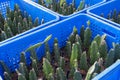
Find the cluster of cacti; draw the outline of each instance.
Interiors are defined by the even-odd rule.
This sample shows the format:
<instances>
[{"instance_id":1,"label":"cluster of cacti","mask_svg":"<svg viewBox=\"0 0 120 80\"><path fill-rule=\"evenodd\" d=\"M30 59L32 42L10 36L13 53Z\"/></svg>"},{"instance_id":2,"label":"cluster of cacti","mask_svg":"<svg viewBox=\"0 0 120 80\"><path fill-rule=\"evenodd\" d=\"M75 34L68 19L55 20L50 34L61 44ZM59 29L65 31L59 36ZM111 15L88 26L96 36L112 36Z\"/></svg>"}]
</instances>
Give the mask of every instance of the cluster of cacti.
<instances>
[{"instance_id":1,"label":"cluster of cacti","mask_svg":"<svg viewBox=\"0 0 120 80\"><path fill-rule=\"evenodd\" d=\"M8 7L6 7L6 17L4 18L1 12L0 15L0 41L2 41L13 36L21 33L26 31L27 30L32 29L30 28L37 27L39 25L39 21L40 22L38 17L36 18L34 22L32 22L33 20L30 14L29 16L28 13L25 11L21 11L18 5L16 3L14 6L14 10L10 10L10 8ZM41 24L43 24L44 23L44 19L42 19Z\"/></svg>"},{"instance_id":2,"label":"cluster of cacti","mask_svg":"<svg viewBox=\"0 0 120 80\"><path fill-rule=\"evenodd\" d=\"M63 15L68 15L73 13L77 11L79 11L85 8L86 7L90 6L84 3L86 2L83 0L81 0L79 5L77 9L76 7L75 0L72 0L72 2L68 4L66 1L67 0L38 0L38 3L41 5L50 9ZM36 2L37 2L37 1L36 0Z\"/></svg>"},{"instance_id":3,"label":"cluster of cacti","mask_svg":"<svg viewBox=\"0 0 120 80\"><path fill-rule=\"evenodd\" d=\"M73 28L73 31L68 38L68 42L67 40L66 45L64 48L59 48L59 43L56 37L53 42L53 44L54 44L52 56L50 53L49 43L48 41L51 37L51 35L46 38L43 42L41 42L29 47L26 51L21 53L21 58L20 62L19 67L16 71L18 75L18 80L36 80L40 78L41 78L44 80L84 80L90 80L106 68L113 64L116 60L120 58L120 45L118 44L113 44L113 49L111 49L108 52L106 40L105 42L106 35L100 36L101 35L97 35L93 40L91 38L92 34L90 28L90 21L87 22L87 26L86 30L84 26L82 26L80 30L81 32L80 36L78 35L78 31L76 27ZM35 49L41 46L43 44L45 44L45 55L41 63L39 61L36 54ZM0 62L4 69L5 70L4 75L6 80L10 80L12 79L11 74L9 70L6 65L2 62ZM26 67L27 63L26 62L25 52L30 52L31 56L30 57L32 64L31 62L31 67L30 69ZM40 74L44 74L42 76L38 75ZM88 39L90 40L87 40Z\"/></svg>"},{"instance_id":4,"label":"cluster of cacti","mask_svg":"<svg viewBox=\"0 0 120 80\"><path fill-rule=\"evenodd\" d=\"M112 12L111 10L106 17L107 19L117 23L120 24L120 12L118 12L115 8ZM102 14L101 12L101 17L105 17L103 12Z\"/></svg>"}]
</instances>

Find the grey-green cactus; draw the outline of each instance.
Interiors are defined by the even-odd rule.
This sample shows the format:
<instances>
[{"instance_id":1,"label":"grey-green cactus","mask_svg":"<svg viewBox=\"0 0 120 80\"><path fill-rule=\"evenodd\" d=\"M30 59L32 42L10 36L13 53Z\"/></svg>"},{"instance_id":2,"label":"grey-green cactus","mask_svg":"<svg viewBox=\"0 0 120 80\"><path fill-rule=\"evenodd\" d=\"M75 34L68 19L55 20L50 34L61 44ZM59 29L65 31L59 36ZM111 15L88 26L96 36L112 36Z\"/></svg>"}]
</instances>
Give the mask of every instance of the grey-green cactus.
<instances>
[{"instance_id":1,"label":"grey-green cactus","mask_svg":"<svg viewBox=\"0 0 120 80\"><path fill-rule=\"evenodd\" d=\"M54 44L57 43L58 43L58 39L56 38L54 38Z\"/></svg>"},{"instance_id":2,"label":"grey-green cactus","mask_svg":"<svg viewBox=\"0 0 120 80\"><path fill-rule=\"evenodd\" d=\"M76 59L80 60L80 57L82 53L82 49L80 44L81 43L77 42L76 43L78 50L78 58Z\"/></svg>"},{"instance_id":3,"label":"grey-green cactus","mask_svg":"<svg viewBox=\"0 0 120 80\"><path fill-rule=\"evenodd\" d=\"M102 57L104 60L106 58L108 49L107 50L107 45L105 40L102 40L99 47L100 57Z\"/></svg>"},{"instance_id":4,"label":"grey-green cactus","mask_svg":"<svg viewBox=\"0 0 120 80\"><path fill-rule=\"evenodd\" d=\"M32 62L32 67L35 71L36 75L38 75L39 71L38 73L38 68L37 61L35 59L31 58Z\"/></svg>"},{"instance_id":5,"label":"grey-green cactus","mask_svg":"<svg viewBox=\"0 0 120 80\"><path fill-rule=\"evenodd\" d=\"M4 72L4 79L7 80L12 80L11 76L6 72Z\"/></svg>"},{"instance_id":6,"label":"grey-green cactus","mask_svg":"<svg viewBox=\"0 0 120 80\"><path fill-rule=\"evenodd\" d=\"M18 80L26 80L25 76L23 74L19 73L18 76Z\"/></svg>"},{"instance_id":7,"label":"grey-green cactus","mask_svg":"<svg viewBox=\"0 0 120 80\"><path fill-rule=\"evenodd\" d=\"M82 76L80 72L77 70L74 72L74 75L73 80L82 80Z\"/></svg>"},{"instance_id":8,"label":"grey-green cactus","mask_svg":"<svg viewBox=\"0 0 120 80\"><path fill-rule=\"evenodd\" d=\"M66 52L68 57L70 58L71 53L72 49L71 45L72 45L70 41L67 41L66 46Z\"/></svg>"},{"instance_id":9,"label":"grey-green cactus","mask_svg":"<svg viewBox=\"0 0 120 80\"><path fill-rule=\"evenodd\" d=\"M84 8L85 4L84 0L82 0L81 2L80 0L80 4L77 10L78 11L82 10Z\"/></svg>"},{"instance_id":10,"label":"grey-green cactus","mask_svg":"<svg viewBox=\"0 0 120 80\"><path fill-rule=\"evenodd\" d=\"M59 67L61 67L64 71L65 69L65 61L64 57L60 57L59 63L58 61Z\"/></svg>"},{"instance_id":11,"label":"grey-green cactus","mask_svg":"<svg viewBox=\"0 0 120 80\"><path fill-rule=\"evenodd\" d=\"M60 58L60 53L58 43L55 43L54 46L54 48L55 60L58 62Z\"/></svg>"},{"instance_id":12,"label":"grey-green cactus","mask_svg":"<svg viewBox=\"0 0 120 80\"><path fill-rule=\"evenodd\" d=\"M49 74L52 74L53 76L53 69L49 61L45 58L43 58L43 71L45 75L46 78L49 79Z\"/></svg>"},{"instance_id":13,"label":"grey-green cactus","mask_svg":"<svg viewBox=\"0 0 120 80\"><path fill-rule=\"evenodd\" d=\"M25 76L26 79L28 79L28 71L26 65L24 63L20 63L19 66L19 67L18 71L24 76Z\"/></svg>"},{"instance_id":14,"label":"grey-green cactus","mask_svg":"<svg viewBox=\"0 0 120 80\"><path fill-rule=\"evenodd\" d=\"M84 25L82 25L82 27L80 29L80 36L83 43L84 40L84 33L85 29L84 31Z\"/></svg>"},{"instance_id":15,"label":"grey-green cactus","mask_svg":"<svg viewBox=\"0 0 120 80\"><path fill-rule=\"evenodd\" d=\"M25 52L22 52L20 58L20 62L24 63L26 66L26 61Z\"/></svg>"},{"instance_id":16,"label":"grey-green cactus","mask_svg":"<svg viewBox=\"0 0 120 80\"><path fill-rule=\"evenodd\" d=\"M106 68L113 64L114 62L114 57L115 53L114 49L111 49L107 55L105 62L105 66Z\"/></svg>"},{"instance_id":17,"label":"grey-green cactus","mask_svg":"<svg viewBox=\"0 0 120 80\"><path fill-rule=\"evenodd\" d=\"M114 9L112 18L114 19L114 22L118 21L117 20L117 11L118 10Z\"/></svg>"},{"instance_id":18,"label":"grey-green cactus","mask_svg":"<svg viewBox=\"0 0 120 80\"><path fill-rule=\"evenodd\" d=\"M96 42L97 41L93 41L91 44L90 49L90 63L92 64L99 59L100 55L100 53L98 51L98 46Z\"/></svg>"},{"instance_id":19,"label":"grey-green cactus","mask_svg":"<svg viewBox=\"0 0 120 80\"><path fill-rule=\"evenodd\" d=\"M80 69L83 70L87 71L88 70L87 57L86 52L83 52L80 59Z\"/></svg>"},{"instance_id":20,"label":"grey-green cactus","mask_svg":"<svg viewBox=\"0 0 120 80\"><path fill-rule=\"evenodd\" d=\"M5 32L1 30L0 29L1 32L0 37L1 39L0 40L2 41L8 38L7 37L7 36Z\"/></svg>"},{"instance_id":21,"label":"grey-green cactus","mask_svg":"<svg viewBox=\"0 0 120 80\"><path fill-rule=\"evenodd\" d=\"M34 22L34 27L37 27L39 24L39 18L37 17Z\"/></svg>"},{"instance_id":22,"label":"grey-green cactus","mask_svg":"<svg viewBox=\"0 0 120 80\"><path fill-rule=\"evenodd\" d=\"M45 53L50 52L49 46L48 42L45 42Z\"/></svg>"},{"instance_id":23,"label":"grey-green cactus","mask_svg":"<svg viewBox=\"0 0 120 80\"><path fill-rule=\"evenodd\" d=\"M75 40L75 42L79 42L79 43L82 48L82 43L81 36L80 38L78 34L77 33Z\"/></svg>"},{"instance_id":24,"label":"grey-green cactus","mask_svg":"<svg viewBox=\"0 0 120 80\"><path fill-rule=\"evenodd\" d=\"M94 38L94 41L96 41L98 46L100 46L101 40L101 38L99 34Z\"/></svg>"},{"instance_id":25,"label":"grey-green cactus","mask_svg":"<svg viewBox=\"0 0 120 80\"><path fill-rule=\"evenodd\" d=\"M30 70L29 75L29 80L38 80L37 77L35 70L32 68L32 70Z\"/></svg>"},{"instance_id":26,"label":"grey-green cactus","mask_svg":"<svg viewBox=\"0 0 120 80\"><path fill-rule=\"evenodd\" d=\"M91 35L92 35L91 31L89 27L88 26L84 33L84 46L85 48L89 48L91 40Z\"/></svg>"},{"instance_id":27,"label":"grey-green cactus","mask_svg":"<svg viewBox=\"0 0 120 80\"><path fill-rule=\"evenodd\" d=\"M47 50L46 55L45 57L49 60L47 61L51 62L51 55L49 51L48 52Z\"/></svg>"},{"instance_id":28,"label":"grey-green cactus","mask_svg":"<svg viewBox=\"0 0 120 80\"><path fill-rule=\"evenodd\" d=\"M77 44L73 44L72 47L72 51L70 59L70 66L73 67L74 67L74 60L78 58L78 51Z\"/></svg>"},{"instance_id":29,"label":"grey-green cactus","mask_svg":"<svg viewBox=\"0 0 120 80\"><path fill-rule=\"evenodd\" d=\"M60 67L56 69L57 76L57 80L67 80L64 72L62 68L61 69Z\"/></svg>"},{"instance_id":30,"label":"grey-green cactus","mask_svg":"<svg viewBox=\"0 0 120 80\"><path fill-rule=\"evenodd\" d=\"M22 26L20 22L19 22L17 27L17 31L19 35L22 31Z\"/></svg>"},{"instance_id":31,"label":"grey-green cactus","mask_svg":"<svg viewBox=\"0 0 120 80\"><path fill-rule=\"evenodd\" d=\"M115 55L114 56L114 61L117 61L115 60L120 59L120 44L116 43L114 46Z\"/></svg>"}]
</instances>

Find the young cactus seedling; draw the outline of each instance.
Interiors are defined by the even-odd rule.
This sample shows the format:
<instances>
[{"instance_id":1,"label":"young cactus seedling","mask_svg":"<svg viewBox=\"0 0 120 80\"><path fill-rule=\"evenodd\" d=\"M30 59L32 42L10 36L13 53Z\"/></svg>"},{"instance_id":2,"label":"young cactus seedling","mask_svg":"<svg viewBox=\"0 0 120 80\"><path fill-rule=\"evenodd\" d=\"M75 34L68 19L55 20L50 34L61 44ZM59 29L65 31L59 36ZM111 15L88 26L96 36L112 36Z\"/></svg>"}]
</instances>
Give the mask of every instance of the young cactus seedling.
<instances>
[{"instance_id":1,"label":"young cactus seedling","mask_svg":"<svg viewBox=\"0 0 120 80\"><path fill-rule=\"evenodd\" d=\"M91 44L90 49L90 63L92 64L99 59L100 55L98 51L98 46L96 42L97 41L93 41Z\"/></svg>"},{"instance_id":2,"label":"young cactus seedling","mask_svg":"<svg viewBox=\"0 0 120 80\"><path fill-rule=\"evenodd\" d=\"M80 4L77 10L78 11L82 10L84 8L85 4L84 0L82 0L80 3Z\"/></svg>"},{"instance_id":3,"label":"young cactus seedling","mask_svg":"<svg viewBox=\"0 0 120 80\"><path fill-rule=\"evenodd\" d=\"M37 27L39 24L39 18L37 17L34 22L34 27Z\"/></svg>"},{"instance_id":4,"label":"young cactus seedling","mask_svg":"<svg viewBox=\"0 0 120 80\"><path fill-rule=\"evenodd\" d=\"M61 69L60 67L56 69L57 76L57 80L67 80L64 72L62 69L62 67Z\"/></svg>"},{"instance_id":5,"label":"young cactus seedling","mask_svg":"<svg viewBox=\"0 0 120 80\"><path fill-rule=\"evenodd\" d=\"M61 67L64 71L65 69L65 61L64 57L60 57L59 63L59 67Z\"/></svg>"},{"instance_id":6,"label":"young cactus seedling","mask_svg":"<svg viewBox=\"0 0 120 80\"><path fill-rule=\"evenodd\" d=\"M96 41L98 46L100 46L101 40L101 38L99 34L94 38L93 42L94 41Z\"/></svg>"},{"instance_id":7,"label":"young cactus seedling","mask_svg":"<svg viewBox=\"0 0 120 80\"><path fill-rule=\"evenodd\" d=\"M117 61L115 60L120 59L120 44L117 43L113 45L115 53L114 57L114 61Z\"/></svg>"},{"instance_id":8,"label":"young cactus seedling","mask_svg":"<svg viewBox=\"0 0 120 80\"><path fill-rule=\"evenodd\" d=\"M8 38L7 37L7 36L5 32L0 29L1 32L0 37L1 42L2 41Z\"/></svg>"},{"instance_id":9,"label":"young cactus seedling","mask_svg":"<svg viewBox=\"0 0 120 80\"><path fill-rule=\"evenodd\" d=\"M29 80L38 80L37 77L36 73L34 69L30 70L29 76Z\"/></svg>"},{"instance_id":10,"label":"young cactus seedling","mask_svg":"<svg viewBox=\"0 0 120 80\"><path fill-rule=\"evenodd\" d=\"M49 79L49 74L52 74L53 76L53 69L49 61L45 58L43 58L43 71L45 75L46 78Z\"/></svg>"},{"instance_id":11,"label":"young cactus seedling","mask_svg":"<svg viewBox=\"0 0 120 80\"><path fill-rule=\"evenodd\" d=\"M105 63L105 67L107 68L108 67L114 63L114 57L115 53L114 49L111 49L107 55Z\"/></svg>"},{"instance_id":12,"label":"young cactus seedling","mask_svg":"<svg viewBox=\"0 0 120 80\"><path fill-rule=\"evenodd\" d=\"M26 61L25 52L22 52L20 58L20 62L24 63L26 66Z\"/></svg>"},{"instance_id":13,"label":"young cactus seedling","mask_svg":"<svg viewBox=\"0 0 120 80\"><path fill-rule=\"evenodd\" d=\"M20 73L18 75L18 80L26 80L25 76Z\"/></svg>"},{"instance_id":14,"label":"young cactus seedling","mask_svg":"<svg viewBox=\"0 0 120 80\"><path fill-rule=\"evenodd\" d=\"M83 52L80 59L80 69L83 70L87 71L88 70L87 57L86 52Z\"/></svg>"},{"instance_id":15,"label":"young cactus seedling","mask_svg":"<svg viewBox=\"0 0 120 80\"><path fill-rule=\"evenodd\" d=\"M69 41L67 41L66 46L66 52L68 57L70 58L71 52L72 51L71 42Z\"/></svg>"},{"instance_id":16,"label":"young cactus seedling","mask_svg":"<svg viewBox=\"0 0 120 80\"><path fill-rule=\"evenodd\" d=\"M77 70L74 72L74 75L73 80L82 80L82 76L80 72Z\"/></svg>"},{"instance_id":17,"label":"young cactus seedling","mask_svg":"<svg viewBox=\"0 0 120 80\"><path fill-rule=\"evenodd\" d=\"M60 53L58 43L55 43L54 46L54 50L55 58L56 62L58 62L60 58Z\"/></svg>"},{"instance_id":18,"label":"young cactus seedling","mask_svg":"<svg viewBox=\"0 0 120 80\"><path fill-rule=\"evenodd\" d=\"M84 25L82 25L82 27L80 29L80 36L83 43L84 40L84 34L85 30L84 29Z\"/></svg>"},{"instance_id":19,"label":"young cactus seedling","mask_svg":"<svg viewBox=\"0 0 120 80\"><path fill-rule=\"evenodd\" d=\"M47 51L46 54L45 58L47 58L50 63L51 61L51 55L49 51Z\"/></svg>"}]
</instances>

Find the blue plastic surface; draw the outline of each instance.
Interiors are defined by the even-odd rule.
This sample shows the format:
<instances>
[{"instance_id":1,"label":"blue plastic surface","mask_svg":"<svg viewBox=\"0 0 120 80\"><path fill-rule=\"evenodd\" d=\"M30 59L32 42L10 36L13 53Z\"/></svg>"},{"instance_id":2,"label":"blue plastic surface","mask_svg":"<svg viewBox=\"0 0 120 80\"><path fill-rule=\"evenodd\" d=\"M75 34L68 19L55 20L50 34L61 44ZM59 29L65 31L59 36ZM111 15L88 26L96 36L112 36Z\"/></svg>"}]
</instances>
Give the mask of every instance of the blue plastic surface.
<instances>
[{"instance_id":1,"label":"blue plastic surface","mask_svg":"<svg viewBox=\"0 0 120 80\"><path fill-rule=\"evenodd\" d=\"M120 5L119 7L120 3L120 0L109 0L109 1L103 4L89 9L87 12L89 14L102 20L109 23L119 27L120 29L120 24L114 22L107 19L106 19L108 14L109 14L111 10L112 12L115 8L117 11L120 11ZM105 18L101 17L100 14L103 13Z\"/></svg>"},{"instance_id":2,"label":"blue plastic surface","mask_svg":"<svg viewBox=\"0 0 120 80\"><path fill-rule=\"evenodd\" d=\"M62 20L75 15L81 13L85 13L85 11L91 7L93 7L102 3L106 2L106 0L83 0L86 2L84 3L91 6L87 8L84 8L84 9L74 13L70 15L65 16L61 14L58 13L46 8L47 11L52 12L57 15L60 16L60 20ZM79 5L82 0L75 0L75 4L76 6L74 7L78 8ZM66 0L67 4L73 3L72 2L73 0ZM34 1L38 2L38 0L31 0ZM58 1L60 0L55 0Z\"/></svg>"},{"instance_id":3,"label":"blue plastic surface","mask_svg":"<svg viewBox=\"0 0 120 80\"><path fill-rule=\"evenodd\" d=\"M112 65L106 69L94 78L91 80L120 80L120 60L117 61Z\"/></svg>"},{"instance_id":4,"label":"blue plastic surface","mask_svg":"<svg viewBox=\"0 0 120 80\"><path fill-rule=\"evenodd\" d=\"M107 36L106 40L109 47L109 48L112 47L112 42L119 42L120 44L120 28L115 27L100 20L89 15L85 14L81 14L74 16L65 20L61 21L41 29L37 30L33 32L20 37L13 40L0 45L0 60L3 60L9 68L13 71L17 68L18 68L18 66L20 58L20 53L25 50L30 46L39 42L43 41L48 35L52 34L52 38L49 42L49 44L52 51L53 45L53 41L55 37L57 37L59 42L59 46L61 47L65 46L66 42L66 41L68 37L72 31L74 26L76 26L78 30L79 34L80 32L80 27L83 25L87 26L86 25L86 23L89 19L91 23L90 27L92 31L92 37L94 37L98 34L102 35L103 34L107 34ZM36 50L38 58L41 59L44 54L44 45ZM30 61L29 56L30 56L28 52L26 55L27 62L29 65ZM2 73L2 69L0 68L1 73Z\"/></svg>"},{"instance_id":5,"label":"blue plastic surface","mask_svg":"<svg viewBox=\"0 0 120 80\"><path fill-rule=\"evenodd\" d=\"M21 36L23 36L36 30L41 29L41 28L46 26L47 25L51 24L59 20L59 17L49 12L45 11L46 10L42 7L39 7L31 2L30 2L27 0L0 0L0 11L2 11L2 13L5 17L6 13L6 6L9 6L12 11L14 7L15 2L16 3L17 3L22 11L27 11L27 13L31 15L33 20L37 17L39 17L39 19L40 19L44 18L45 22L45 24L43 24L34 28L29 30L17 35L18 36L15 36L11 38L5 40L1 42L0 43L1 44L3 44L7 42L12 40Z\"/></svg>"}]
</instances>

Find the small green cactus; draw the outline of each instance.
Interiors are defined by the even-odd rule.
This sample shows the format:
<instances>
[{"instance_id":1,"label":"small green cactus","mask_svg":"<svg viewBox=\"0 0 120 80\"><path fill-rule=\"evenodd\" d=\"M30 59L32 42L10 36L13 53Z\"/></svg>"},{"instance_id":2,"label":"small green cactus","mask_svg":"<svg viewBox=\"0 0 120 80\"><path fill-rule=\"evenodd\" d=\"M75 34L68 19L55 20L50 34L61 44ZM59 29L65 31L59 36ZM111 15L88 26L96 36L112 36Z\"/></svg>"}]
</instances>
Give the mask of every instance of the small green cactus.
<instances>
[{"instance_id":1,"label":"small green cactus","mask_svg":"<svg viewBox=\"0 0 120 80\"><path fill-rule=\"evenodd\" d=\"M79 43L82 48L82 43L81 36L80 38L78 34L77 33L75 40L75 42L79 42Z\"/></svg>"},{"instance_id":2,"label":"small green cactus","mask_svg":"<svg viewBox=\"0 0 120 80\"><path fill-rule=\"evenodd\" d=\"M80 72L77 70L74 72L74 75L73 80L82 80L82 76Z\"/></svg>"},{"instance_id":3,"label":"small green cactus","mask_svg":"<svg viewBox=\"0 0 120 80\"><path fill-rule=\"evenodd\" d=\"M114 52L115 50L114 61L116 61L118 59L120 59L120 43L119 45L118 43L114 45Z\"/></svg>"},{"instance_id":4,"label":"small green cactus","mask_svg":"<svg viewBox=\"0 0 120 80\"><path fill-rule=\"evenodd\" d=\"M107 45L105 40L102 40L100 44L99 50L100 54L100 58L101 56L104 60L106 58L108 49L107 50Z\"/></svg>"},{"instance_id":5,"label":"small green cactus","mask_svg":"<svg viewBox=\"0 0 120 80\"><path fill-rule=\"evenodd\" d=\"M85 48L89 48L91 40L91 35L92 35L91 31L89 27L88 26L84 33L84 46Z\"/></svg>"},{"instance_id":6,"label":"small green cactus","mask_svg":"<svg viewBox=\"0 0 120 80\"><path fill-rule=\"evenodd\" d=\"M45 75L46 78L49 79L49 74L52 74L53 76L53 69L49 61L45 58L43 58L43 71Z\"/></svg>"},{"instance_id":7,"label":"small green cactus","mask_svg":"<svg viewBox=\"0 0 120 80\"><path fill-rule=\"evenodd\" d=\"M32 62L32 68L34 69L36 74L38 75L39 71L38 73L37 61L35 59L31 58Z\"/></svg>"},{"instance_id":8,"label":"small green cactus","mask_svg":"<svg viewBox=\"0 0 120 80\"><path fill-rule=\"evenodd\" d=\"M23 30L28 30L29 29L28 25L27 18L24 18L23 21Z\"/></svg>"},{"instance_id":9,"label":"small green cactus","mask_svg":"<svg viewBox=\"0 0 120 80\"><path fill-rule=\"evenodd\" d=\"M74 42L74 34L72 32L71 35L70 35L68 40L71 42L72 45Z\"/></svg>"},{"instance_id":10,"label":"small green cactus","mask_svg":"<svg viewBox=\"0 0 120 80\"><path fill-rule=\"evenodd\" d=\"M64 72L62 69L62 67L61 69L60 67L56 69L57 76L57 80L67 80Z\"/></svg>"},{"instance_id":11,"label":"small green cactus","mask_svg":"<svg viewBox=\"0 0 120 80\"><path fill-rule=\"evenodd\" d=\"M57 43L58 43L58 39L56 38L54 38L54 44Z\"/></svg>"},{"instance_id":12,"label":"small green cactus","mask_svg":"<svg viewBox=\"0 0 120 80\"><path fill-rule=\"evenodd\" d=\"M69 41L67 41L66 46L66 52L68 57L70 58L71 52L72 51L71 42Z\"/></svg>"},{"instance_id":13,"label":"small green cactus","mask_svg":"<svg viewBox=\"0 0 120 80\"><path fill-rule=\"evenodd\" d=\"M26 66L26 61L25 52L22 52L20 58L20 62L24 63Z\"/></svg>"},{"instance_id":14,"label":"small green cactus","mask_svg":"<svg viewBox=\"0 0 120 80\"><path fill-rule=\"evenodd\" d=\"M19 73L18 76L18 80L26 80L25 76L23 74Z\"/></svg>"},{"instance_id":15,"label":"small green cactus","mask_svg":"<svg viewBox=\"0 0 120 80\"><path fill-rule=\"evenodd\" d=\"M49 46L48 42L45 42L45 53L50 52Z\"/></svg>"},{"instance_id":16,"label":"small green cactus","mask_svg":"<svg viewBox=\"0 0 120 80\"><path fill-rule=\"evenodd\" d=\"M58 63L59 63L59 67L61 67L64 71L65 69L65 61L64 57L60 57L60 59Z\"/></svg>"},{"instance_id":17,"label":"small green cactus","mask_svg":"<svg viewBox=\"0 0 120 80\"><path fill-rule=\"evenodd\" d=\"M90 63L92 64L99 59L100 55L98 51L98 46L96 42L97 41L93 41L91 44L90 49Z\"/></svg>"},{"instance_id":18,"label":"small green cactus","mask_svg":"<svg viewBox=\"0 0 120 80\"><path fill-rule=\"evenodd\" d=\"M26 79L28 79L28 71L26 65L24 63L20 63L19 66L19 67L18 71L24 76L25 76Z\"/></svg>"},{"instance_id":19,"label":"small green cactus","mask_svg":"<svg viewBox=\"0 0 120 80\"><path fill-rule=\"evenodd\" d=\"M81 56L80 61L80 69L83 70L87 71L88 70L87 57L86 52L84 51Z\"/></svg>"},{"instance_id":20,"label":"small green cactus","mask_svg":"<svg viewBox=\"0 0 120 80\"><path fill-rule=\"evenodd\" d=\"M30 70L29 76L29 80L38 80L37 77L35 70L32 68L32 70Z\"/></svg>"},{"instance_id":21,"label":"small green cactus","mask_svg":"<svg viewBox=\"0 0 120 80\"><path fill-rule=\"evenodd\" d=\"M82 49L80 44L81 43L77 42L76 43L78 50L78 58L76 59L80 60L80 57L82 53Z\"/></svg>"},{"instance_id":22,"label":"small green cactus","mask_svg":"<svg viewBox=\"0 0 120 80\"><path fill-rule=\"evenodd\" d=\"M114 57L115 53L114 49L111 49L107 55L105 63L105 67L107 68L108 67L114 63Z\"/></svg>"},{"instance_id":23,"label":"small green cactus","mask_svg":"<svg viewBox=\"0 0 120 80\"><path fill-rule=\"evenodd\" d=\"M1 30L0 29L1 32L0 37L1 39L0 40L2 41L8 38L7 37L7 36L5 32Z\"/></svg>"},{"instance_id":24,"label":"small green cactus","mask_svg":"<svg viewBox=\"0 0 120 80\"><path fill-rule=\"evenodd\" d=\"M4 79L7 80L12 80L11 76L6 72L4 72Z\"/></svg>"},{"instance_id":25,"label":"small green cactus","mask_svg":"<svg viewBox=\"0 0 120 80\"><path fill-rule=\"evenodd\" d=\"M80 36L83 43L84 40L84 34L85 30L84 29L84 25L82 25L82 27L80 29Z\"/></svg>"},{"instance_id":26,"label":"small green cactus","mask_svg":"<svg viewBox=\"0 0 120 80\"><path fill-rule=\"evenodd\" d=\"M78 51L77 44L73 44L72 47L72 51L70 59L70 65L72 68L74 64L74 60L77 59L78 59Z\"/></svg>"},{"instance_id":27,"label":"small green cactus","mask_svg":"<svg viewBox=\"0 0 120 80\"><path fill-rule=\"evenodd\" d=\"M46 55L45 57L49 60L47 61L51 62L51 56L50 52L49 53L47 50Z\"/></svg>"},{"instance_id":28,"label":"small green cactus","mask_svg":"<svg viewBox=\"0 0 120 80\"><path fill-rule=\"evenodd\" d=\"M55 60L58 62L60 58L60 55L58 43L55 43L54 46L54 48Z\"/></svg>"},{"instance_id":29,"label":"small green cactus","mask_svg":"<svg viewBox=\"0 0 120 80\"><path fill-rule=\"evenodd\" d=\"M20 22L19 21L17 28L18 31L17 31L19 35L22 31L22 26Z\"/></svg>"},{"instance_id":30,"label":"small green cactus","mask_svg":"<svg viewBox=\"0 0 120 80\"><path fill-rule=\"evenodd\" d=\"M49 78L47 79L51 80L55 80L53 74L50 73L49 76Z\"/></svg>"},{"instance_id":31,"label":"small green cactus","mask_svg":"<svg viewBox=\"0 0 120 80\"><path fill-rule=\"evenodd\" d=\"M16 4L14 6L14 11L18 11L19 10L19 6L20 5Z\"/></svg>"},{"instance_id":32,"label":"small green cactus","mask_svg":"<svg viewBox=\"0 0 120 80\"><path fill-rule=\"evenodd\" d=\"M114 19L114 22L118 21L117 20L117 11L118 10L114 9L112 18Z\"/></svg>"},{"instance_id":33,"label":"small green cactus","mask_svg":"<svg viewBox=\"0 0 120 80\"><path fill-rule=\"evenodd\" d=\"M80 4L77 10L78 11L82 10L84 8L85 4L84 0L82 0L81 2L80 0Z\"/></svg>"},{"instance_id":34,"label":"small green cactus","mask_svg":"<svg viewBox=\"0 0 120 80\"><path fill-rule=\"evenodd\" d=\"M66 0L60 0L60 6L64 5L62 4L67 2L66 1Z\"/></svg>"},{"instance_id":35,"label":"small green cactus","mask_svg":"<svg viewBox=\"0 0 120 80\"><path fill-rule=\"evenodd\" d=\"M99 34L94 38L94 41L96 41L98 46L100 46L101 40L101 38Z\"/></svg>"},{"instance_id":36,"label":"small green cactus","mask_svg":"<svg viewBox=\"0 0 120 80\"><path fill-rule=\"evenodd\" d=\"M28 17L28 22L32 22L32 18L30 14Z\"/></svg>"}]
</instances>

